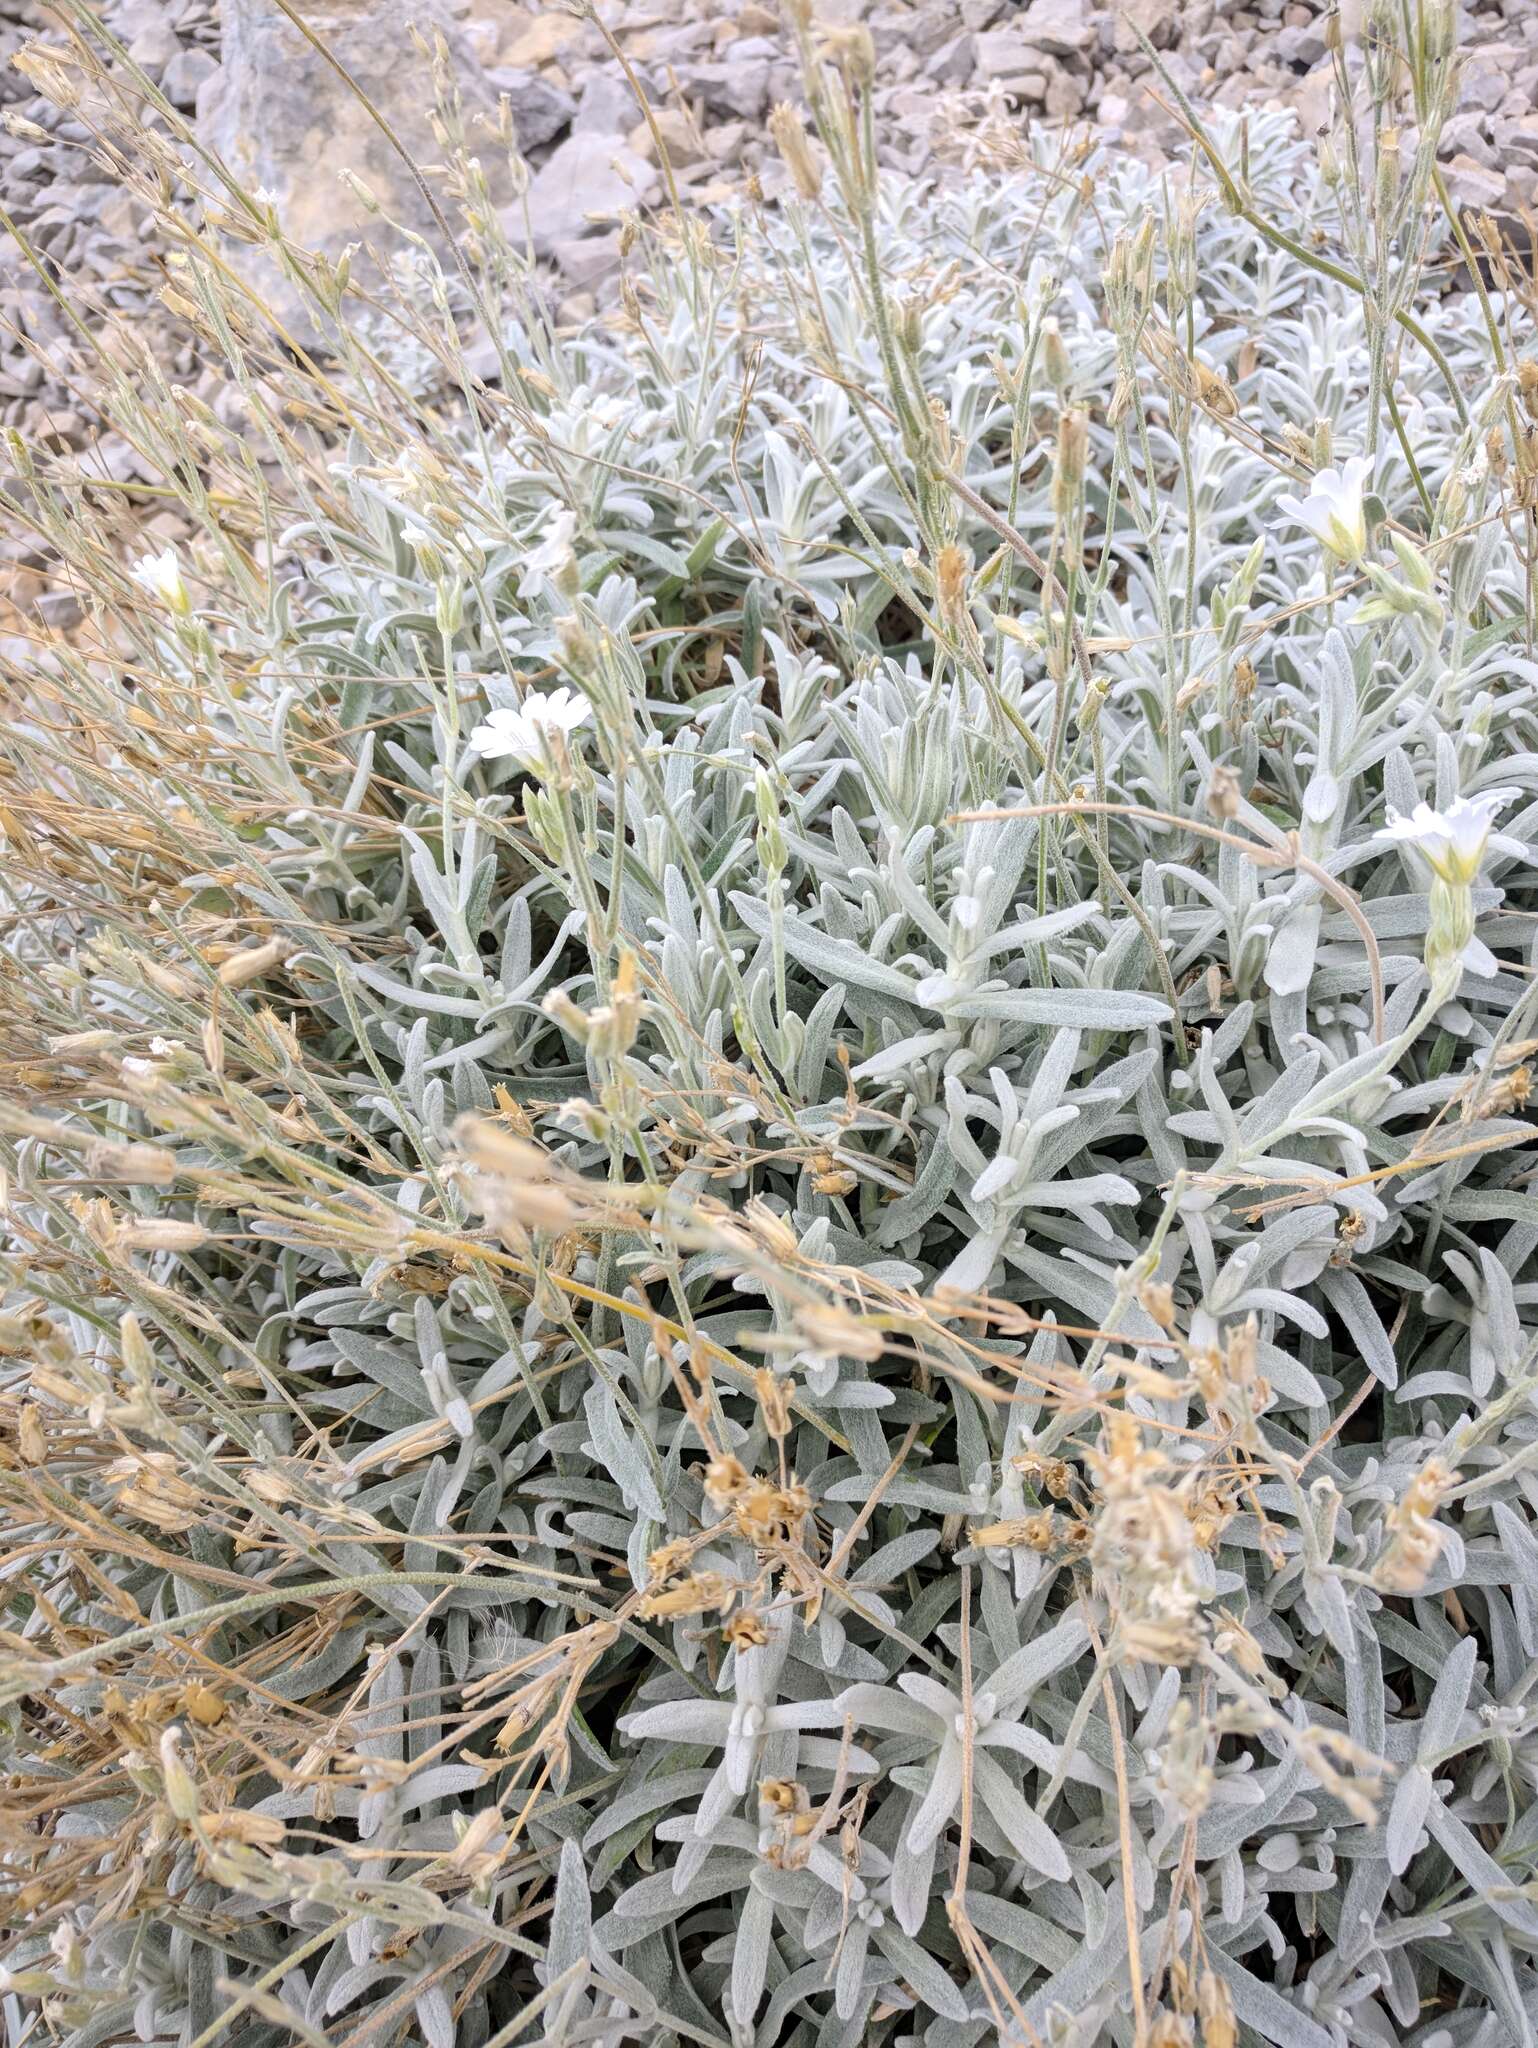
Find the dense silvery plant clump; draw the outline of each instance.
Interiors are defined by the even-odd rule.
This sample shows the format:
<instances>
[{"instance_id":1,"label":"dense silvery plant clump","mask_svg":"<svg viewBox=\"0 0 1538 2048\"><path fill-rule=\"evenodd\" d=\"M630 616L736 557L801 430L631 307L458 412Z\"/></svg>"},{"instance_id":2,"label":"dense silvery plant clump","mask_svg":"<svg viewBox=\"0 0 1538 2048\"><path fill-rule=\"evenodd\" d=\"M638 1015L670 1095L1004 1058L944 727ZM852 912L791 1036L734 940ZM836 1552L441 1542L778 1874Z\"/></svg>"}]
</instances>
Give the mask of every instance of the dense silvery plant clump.
<instances>
[{"instance_id":1,"label":"dense silvery plant clump","mask_svg":"<svg viewBox=\"0 0 1538 2048\"><path fill-rule=\"evenodd\" d=\"M123 548L117 508L20 445L9 495L93 593L96 635L12 675L1 798L14 1073L7 1106L5 1385L8 2039L289 2042L845 2044L1488 2048L1532 2039L1538 2003L1538 1353L1529 1154L1538 791L1531 570L1538 377L1521 283L1485 248L1478 289L1432 294L1479 230L1439 211L1433 151L1452 61L1445 9L1427 5L1339 51L1357 112L1318 162L1279 115L1196 127L1190 176L1046 146L943 187L875 187L862 115L869 52L858 31L807 41L812 124L775 115L793 186L782 207L629 226L621 308L575 333L555 332L512 250L480 252L513 306L492 381L429 402L355 333L326 368L270 358L205 241L189 243L177 300L239 359L244 439L135 366L113 414L196 520L192 545ZM414 362L444 358L453 330L424 318Z\"/></svg>"}]
</instances>

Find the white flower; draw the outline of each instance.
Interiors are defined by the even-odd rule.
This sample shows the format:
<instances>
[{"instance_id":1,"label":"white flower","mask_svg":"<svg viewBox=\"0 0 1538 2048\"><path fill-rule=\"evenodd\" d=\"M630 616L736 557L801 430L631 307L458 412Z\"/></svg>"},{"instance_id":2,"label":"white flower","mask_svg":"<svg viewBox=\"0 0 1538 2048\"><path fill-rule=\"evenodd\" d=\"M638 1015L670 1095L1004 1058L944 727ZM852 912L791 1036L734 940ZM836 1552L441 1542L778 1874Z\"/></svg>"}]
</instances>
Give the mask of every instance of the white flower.
<instances>
[{"instance_id":1,"label":"white flower","mask_svg":"<svg viewBox=\"0 0 1538 2048\"><path fill-rule=\"evenodd\" d=\"M517 709L496 708L470 734L470 745L483 759L512 758L530 770L544 766L550 758L550 743L556 735L567 736L589 722L593 707L583 694L563 686L548 694L529 693Z\"/></svg>"},{"instance_id":2,"label":"white flower","mask_svg":"<svg viewBox=\"0 0 1538 2048\"><path fill-rule=\"evenodd\" d=\"M1450 886L1470 887L1477 877L1496 813L1521 794L1514 788L1498 788L1470 798L1459 797L1444 811L1438 812L1422 800L1407 817L1389 810L1389 821L1374 837L1409 844L1422 856L1437 877Z\"/></svg>"},{"instance_id":3,"label":"white flower","mask_svg":"<svg viewBox=\"0 0 1538 2048\"><path fill-rule=\"evenodd\" d=\"M1345 564L1359 561L1367 546L1363 494L1370 467L1367 457L1348 457L1339 471L1328 467L1316 473L1306 499L1285 495L1277 499L1278 510L1290 520L1307 528L1327 551Z\"/></svg>"},{"instance_id":4,"label":"white flower","mask_svg":"<svg viewBox=\"0 0 1538 2048\"><path fill-rule=\"evenodd\" d=\"M178 555L174 546L169 545L157 556L146 555L133 565L132 574L135 581L157 598L172 612L184 616L191 610L191 601L183 579Z\"/></svg>"},{"instance_id":5,"label":"white flower","mask_svg":"<svg viewBox=\"0 0 1538 2048\"><path fill-rule=\"evenodd\" d=\"M436 581L443 581L446 571L444 556L437 536L429 530L409 520L401 529L401 539L413 552L422 571Z\"/></svg>"},{"instance_id":6,"label":"white flower","mask_svg":"<svg viewBox=\"0 0 1538 2048\"><path fill-rule=\"evenodd\" d=\"M520 571L519 592L522 597L539 578L554 576L574 557L572 545L576 523L573 513L564 507L548 520L543 529L543 539L524 556Z\"/></svg>"},{"instance_id":7,"label":"white flower","mask_svg":"<svg viewBox=\"0 0 1538 2048\"><path fill-rule=\"evenodd\" d=\"M1407 818L1390 812L1388 823L1376 836L1412 847L1432 870L1425 962L1435 977L1445 977L1448 989L1455 990L1462 968L1487 979L1498 973L1498 962L1474 931L1473 885L1483 859L1496 813L1522 793L1514 788L1500 788L1469 799L1460 797L1440 813L1421 801Z\"/></svg>"}]
</instances>

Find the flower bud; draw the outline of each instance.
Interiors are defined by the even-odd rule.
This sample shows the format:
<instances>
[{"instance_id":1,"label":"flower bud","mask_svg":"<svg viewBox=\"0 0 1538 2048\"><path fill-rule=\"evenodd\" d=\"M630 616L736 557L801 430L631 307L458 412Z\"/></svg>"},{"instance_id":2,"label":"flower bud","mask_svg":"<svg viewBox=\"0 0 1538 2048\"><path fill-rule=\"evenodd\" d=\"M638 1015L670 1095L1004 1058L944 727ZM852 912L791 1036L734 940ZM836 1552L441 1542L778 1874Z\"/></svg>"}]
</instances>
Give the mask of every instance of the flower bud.
<instances>
[{"instance_id":1,"label":"flower bud","mask_svg":"<svg viewBox=\"0 0 1538 2048\"><path fill-rule=\"evenodd\" d=\"M179 1725L174 1724L164 1730L159 1742L159 1755L166 1801L176 1819L184 1824L195 1822L199 1814L199 1801L196 1783L181 1756L182 1731Z\"/></svg>"},{"instance_id":2,"label":"flower bud","mask_svg":"<svg viewBox=\"0 0 1538 2048\"><path fill-rule=\"evenodd\" d=\"M459 577L443 577L437 584L435 615L439 632L446 640L457 632L463 618L463 586Z\"/></svg>"},{"instance_id":3,"label":"flower bud","mask_svg":"<svg viewBox=\"0 0 1538 2048\"><path fill-rule=\"evenodd\" d=\"M1385 127L1380 134L1377 169L1376 196L1380 221L1386 223L1392 220L1400 188L1401 174L1401 155L1399 130L1393 127Z\"/></svg>"},{"instance_id":4,"label":"flower bud","mask_svg":"<svg viewBox=\"0 0 1538 2048\"><path fill-rule=\"evenodd\" d=\"M1041 356L1044 370L1050 382L1060 394L1066 391L1072 380L1073 368L1070 356L1055 318L1048 318L1043 324L1041 335Z\"/></svg>"},{"instance_id":5,"label":"flower bud","mask_svg":"<svg viewBox=\"0 0 1538 2048\"><path fill-rule=\"evenodd\" d=\"M786 863L786 848L776 795L771 778L762 768L755 773L755 807L758 823L757 844L761 862L767 874L775 878L783 873Z\"/></svg>"},{"instance_id":6,"label":"flower bud","mask_svg":"<svg viewBox=\"0 0 1538 2048\"><path fill-rule=\"evenodd\" d=\"M1088 448L1088 432L1086 415L1081 409L1071 409L1060 415L1052 493L1053 513L1059 519L1066 519L1082 493Z\"/></svg>"},{"instance_id":7,"label":"flower bud","mask_svg":"<svg viewBox=\"0 0 1538 2048\"><path fill-rule=\"evenodd\" d=\"M401 529L401 539L413 552L424 574L436 581L444 576L446 568L444 557L434 535L414 524L408 524Z\"/></svg>"}]
</instances>

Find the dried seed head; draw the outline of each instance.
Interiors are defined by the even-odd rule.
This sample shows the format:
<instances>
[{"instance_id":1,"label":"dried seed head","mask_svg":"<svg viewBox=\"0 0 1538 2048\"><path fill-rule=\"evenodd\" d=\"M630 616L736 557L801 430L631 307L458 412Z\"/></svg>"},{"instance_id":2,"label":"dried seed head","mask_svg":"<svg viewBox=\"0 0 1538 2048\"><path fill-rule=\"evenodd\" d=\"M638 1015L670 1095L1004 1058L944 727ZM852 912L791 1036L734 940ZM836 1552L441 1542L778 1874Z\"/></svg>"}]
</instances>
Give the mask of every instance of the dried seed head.
<instances>
[{"instance_id":1,"label":"dried seed head","mask_svg":"<svg viewBox=\"0 0 1538 2048\"><path fill-rule=\"evenodd\" d=\"M1236 2048L1238 2037L1236 2019L1232 1996L1226 1983L1209 1969L1202 1972L1197 1982L1197 2007L1201 2028L1201 2048Z\"/></svg>"},{"instance_id":2,"label":"dried seed head","mask_svg":"<svg viewBox=\"0 0 1538 2048\"><path fill-rule=\"evenodd\" d=\"M165 1729L160 1738L159 1755L166 1800L177 1820L185 1824L198 1820L200 1802L196 1783L182 1758L183 1730L174 1724Z\"/></svg>"},{"instance_id":3,"label":"dried seed head","mask_svg":"<svg viewBox=\"0 0 1538 2048\"><path fill-rule=\"evenodd\" d=\"M94 1180L146 1185L169 1185L177 1176L178 1169L176 1155L166 1148L147 1143L114 1143L99 1141L88 1146L85 1153L85 1170Z\"/></svg>"},{"instance_id":4,"label":"dried seed head","mask_svg":"<svg viewBox=\"0 0 1538 2048\"><path fill-rule=\"evenodd\" d=\"M1058 1500L1066 1498L1073 1487L1073 1471L1071 1466L1061 1458L1045 1458L1034 1452L1028 1451L1016 1455L1011 1462L1026 1480Z\"/></svg>"},{"instance_id":5,"label":"dried seed head","mask_svg":"<svg viewBox=\"0 0 1538 2048\"><path fill-rule=\"evenodd\" d=\"M744 1609L731 1616L724 1625L721 1632L726 1642L738 1652L765 1645L769 1638L768 1629L762 1616L756 1611Z\"/></svg>"},{"instance_id":6,"label":"dried seed head","mask_svg":"<svg viewBox=\"0 0 1538 2048\"><path fill-rule=\"evenodd\" d=\"M1493 1087L1465 1103L1462 1114L1462 1121L1484 1120L1527 1110L1533 1091L1532 1068L1524 1063L1498 1080Z\"/></svg>"},{"instance_id":7,"label":"dried seed head","mask_svg":"<svg viewBox=\"0 0 1538 2048\"><path fill-rule=\"evenodd\" d=\"M942 618L952 626L958 625L965 614L968 582L972 566L971 556L964 550L952 543L940 548L936 561L935 575L937 598Z\"/></svg>"},{"instance_id":8,"label":"dried seed head","mask_svg":"<svg viewBox=\"0 0 1538 2048\"><path fill-rule=\"evenodd\" d=\"M1146 2036L1147 2048L1193 2048L1194 2032L1190 2018L1186 2015L1166 2009L1157 2014L1150 2024Z\"/></svg>"},{"instance_id":9,"label":"dried seed head","mask_svg":"<svg viewBox=\"0 0 1538 2048\"><path fill-rule=\"evenodd\" d=\"M744 1539L760 1550L795 1541L812 1505L809 1493L793 1481L782 1489L758 1479L752 1482L735 1497L733 1508L737 1529Z\"/></svg>"},{"instance_id":10,"label":"dried seed head","mask_svg":"<svg viewBox=\"0 0 1538 2048\"><path fill-rule=\"evenodd\" d=\"M228 1704L223 1695L214 1689L200 1682L193 1682L183 1689L181 1697L181 1711L199 1727L210 1728L217 1726L224 1718L228 1710Z\"/></svg>"},{"instance_id":11,"label":"dried seed head","mask_svg":"<svg viewBox=\"0 0 1538 2048\"><path fill-rule=\"evenodd\" d=\"M1360 1211L1350 1210L1342 1215L1337 1225L1335 1246L1330 1256L1330 1262L1333 1267L1344 1269L1350 1265L1354 1249L1367 1230L1367 1223Z\"/></svg>"},{"instance_id":12,"label":"dried seed head","mask_svg":"<svg viewBox=\"0 0 1538 2048\"><path fill-rule=\"evenodd\" d=\"M774 107L769 118L770 131L776 147L792 177L798 192L803 199L814 200L820 195L823 172L798 111L783 101Z\"/></svg>"},{"instance_id":13,"label":"dried seed head","mask_svg":"<svg viewBox=\"0 0 1538 2048\"><path fill-rule=\"evenodd\" d=\"M805 1786L798 1782L772 1778L761 1781L758 1788L760 1805L779 1816L807 1812L810 1808L810 1797Z\"/></svg>"},{"instance_id":14,"label":"dried seed head","mask_svg":"<svg viewBox=\"0 0 1538 2048\"><path fill-rule=\"evenodd\" d=\"M825 1358L842 1355L870 1362L879 1358L885 1349L881 1332L869 1323L851 1314L835 1303L802 1303L796 1310L795 1321L809 1348Z\"/></svg>"},{"instance_id":15,"label":"dried seed head","mask_svg":"<svg viewBox=\"0 0 1538 2048\"><path fill-rule=\"evenodd\" d=\"M1207 807L1211 815L1221 821L1227 821L1238 815L1243 800L1239 778L1235 772L1225 764L1218 763L1213 766L1206 794Z\"/></svg>"},{"instance_id":16,"label":"dried seed head","mask_svg":"<svg viewBox=\"0 0 1538 2048\"><path fill-rule=\"evenodd\" d=\"M115 1030L95 1029L56 1036L48 1040L48 1050L54 1056L76 1056L89 1054L112 1048L118 1043L119 1035Z\"/></svg>"},{"instance_id":17,"label":"dried seed head","mask_svg":"<svg viewBox=\"0 0 1538 2048\"><path fill-rule=\"evenodd\" d=\"M800 1240L791 1225L760 1196L756 1196L746 1205L741 1217L750 1226L754 1239L778 1261L787 1262L800 1256Z\"/></svg>"},{"instance_id":18,"label":"dried seed head","mask_svg":"<svg viewBox=\"0 0 1538 2048\"><path fill-rule=\"evenodd\" d=\"M662 1588L647 1591L637 1605L642 1618L675 1618L724 1610L734 1600L736 1588L721 1573L708 1571L683 1577Z\"/></svg>"},{"instance_id":19,"label":"dried seed head","mask_svg":"<svg viewBox=\"0 0 1538 2048\"><path fill-rule=\"evenodd\" d=\"M873 83L876 70L876 51L871 31L862 22L835 25L823 24L820 30L820 50L825 60L837 68L853 88L864 90Z\"/></svg>"},{"instance_id":20,"label":"dried seed head","mask_svg":"<svg viewBox=\"0 0 1538 2048\"><path fill-rule=\"evenodd\" d=\"M1041 1553L1052 1550L1057 1539L1057 1518L1049 1509L1030 1516L1014 1518L981 1526L969 1532L969 1539L973 1546L980 1548L1022 1548Z\"/></svg>"},{"instance_id":21,"label":"dried seed head","mask_svg":"<svg viewBox=\"0 0 1538 2048\"><path fill-rule=\"evenodd\" d=\"M768 1435L774 1441L782 1441L788 1436L791 1424L790 1405L795 1382L776 1374L770 1367L760 1367L754 1374L755 1393Z\"/></svg>"},{"instance_id":22,"label":"dried seed head","mask_svg":"<svg viewBox=\"0 0 1538 2048\"><path fill-rule=\"evenodd\" d=\"M1144 1283L1139 1295L1141 1305L1160 1328L1167 1333L1176 1328L1176 1312L1173 1288L1168 1283L1149 1281Z\"/></svg>"},{"instance_id":23,"label":"dried seed head","mask_svg":"<svg viewBox=\"0 0 1538 2048\"><path fill-rule=\"evenodd\" d=\"M1374 1573L1374 1582L1380 1590L1402 1595L1419 1593L1446 1540L1434 1519L1442 1499L1456 1481L1456 1473L1438 1458L1430 1458L1383 1519L1391 1540Z\"/></svg>"},{"instance_id":24,"label":"dried seed head","mask_svg":"<svg viewBox=\"0 0 1538 2048\"><path fill-rule=\"evenodd\" d=\"M688 1568L693 1546L685 1539L675 1539L649 1553L646 1564L648 1589L661 1586Z\"/></svg>"},{"instance_id":25,"label":"dried seed head","mask_svg":"<svg viewBox=\"0 0 1538 2048\"><path fill-rule=\"evenodd\" d=\"M715 1506L725 1508L750 1484L749 1475L739 1459L728 1453L711 1460L703 1469L702 1482L706 1496Z\"/></svg>"},{"instance_id":26,"label":"dried seed head","mask_svg":"<svg viewBox=\"0 0 1538 2048\"><path fill-rule=\"evenodd\" d=\"M1064 518L1082 490L1088 453L1088 431L1087 416L1081 409L1073 408L1064 412L1059 419L1053 490L1054 513Z\"/></svg>"},{"instance_id":27,"label":"dried seed head","mask_svg":"<svg viewBox=\"0 0 1538 2048\"><path fill-rule=\"evenodd\" d=\"M41 1410L34 1402L23 1402L18 1415L17 1430L18 1453L24 1465L37 1466L45 1462L47 1454L47 1445Z\"/></svg>"},{"instance_id":28,"label":"dried seed head","mask_svg":"<svg viewBox=\"0 0 1538 2048\"><path fill-rule=\"evenodd\" d=\"M1229 419L1236 417L1239 410L1238 399L1226 378L1214 368L1198 360L1194 366L1199 400L1218 418Z\"/></svg>"}]
</instances>

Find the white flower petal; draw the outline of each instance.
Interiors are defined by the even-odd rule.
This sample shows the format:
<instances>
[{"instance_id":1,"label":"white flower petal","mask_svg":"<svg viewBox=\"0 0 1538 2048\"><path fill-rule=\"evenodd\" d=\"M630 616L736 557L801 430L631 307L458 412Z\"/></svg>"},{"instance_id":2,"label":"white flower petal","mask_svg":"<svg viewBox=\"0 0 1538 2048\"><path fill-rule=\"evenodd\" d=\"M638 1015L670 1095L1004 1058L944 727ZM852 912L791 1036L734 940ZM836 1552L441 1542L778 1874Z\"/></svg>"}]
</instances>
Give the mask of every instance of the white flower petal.
<instances>
[{"instance_id":1,"label":"white flower petal","mask_svg":"<svg viewBox=\"0 0 1538 2048\"><path fill-rule=\"evenodd\" d=\"M556 734L568 735L590 721L593 707L583 694L563 685L547 695L530 693L517 709L496 708L470 733L470 746L482 759L511 758L535 768L549 760L551 737Z\"/></svg>"},{"instance_id":2,"label":"white flower petal","mask_svg":"<svg viewBox=\"0 0 1538 2048\"><path fill-rule=\"evenodd\" d=\"M1440 812L1422 800L1408 816L1390 812L1386 824L1375 833L1376 838L1412 846L1445 883L1468 886L1476 879L1496 814L1522 792L1503 787L1468 798L1459 797Z\"/></svg>"}]
</instances>

